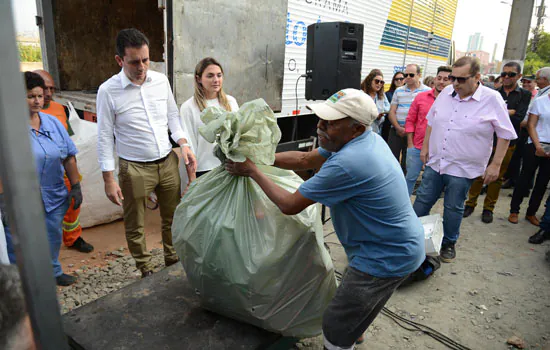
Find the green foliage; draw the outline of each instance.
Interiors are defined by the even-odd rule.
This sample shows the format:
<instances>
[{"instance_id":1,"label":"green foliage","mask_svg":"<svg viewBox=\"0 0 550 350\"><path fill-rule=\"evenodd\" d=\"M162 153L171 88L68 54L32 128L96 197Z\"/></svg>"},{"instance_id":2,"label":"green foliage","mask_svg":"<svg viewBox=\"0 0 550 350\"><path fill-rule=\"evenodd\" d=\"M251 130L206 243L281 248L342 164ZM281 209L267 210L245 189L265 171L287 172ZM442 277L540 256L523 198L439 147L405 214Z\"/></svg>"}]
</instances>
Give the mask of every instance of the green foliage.
<instances>
[{"instance_id":1,"label":"green foliage","mask_svg":"<svg viewBox=\"0 0 550 350\"><path fill-rule=\"evenodd\" d=\"M20 43L18 43L19 57L20 61L23 62L40 62L42 61L41 50L39 46L27 45Z\"/></svg>"},{"instance_id":2,"label":"green foliage","mask_svg":"<svg viewBox=\"0 0 550 350\"><path fill-rule=\"evenodd\" d=\"M525 75L531 75L535 74L537 70L541 68L550 66L550 33L542 32L540 35L536 51L531 51L532 47L532 39L530 39L528 43L526 59L525 58L523 73Z\"/></svg>"}]
</instances>

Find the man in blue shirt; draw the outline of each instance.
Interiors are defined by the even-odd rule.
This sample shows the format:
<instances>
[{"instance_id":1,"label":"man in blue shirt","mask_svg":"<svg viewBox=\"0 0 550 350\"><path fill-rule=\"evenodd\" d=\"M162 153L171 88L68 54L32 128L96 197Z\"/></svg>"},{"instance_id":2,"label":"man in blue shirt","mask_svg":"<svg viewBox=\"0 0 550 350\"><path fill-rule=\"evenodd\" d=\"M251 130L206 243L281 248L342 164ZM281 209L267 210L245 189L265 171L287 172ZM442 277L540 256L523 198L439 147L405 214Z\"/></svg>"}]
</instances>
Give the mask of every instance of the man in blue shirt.
<instances>
[{"instance_id":1,"label":"man in blue shirt","mask_svg":"<svg viewBox=\"0 0 550 350\"><path fill-rule=\"evenodd\" d=\"M420 266L425 257L423 228L412 208L402 170L383 139L369 128L378 113L375 103L364 92L354 89L345 89L336 93L323 103L308 106L320 119L317 132L321 148L308 152L285 152L276 155L275 166L289 170L320 169L316 175L302 184L294 194L279 187L269 179L248 159L242 163L226 162L226 168L232 175L251 176L285 215L293 215L318 202L331 208L331 215L336 233L348 256L349 265L336 294L324 314L323 321L323 331L326 349L352 349L383 307L394 291L408 276Z\"/></svg>"}]
</instances>

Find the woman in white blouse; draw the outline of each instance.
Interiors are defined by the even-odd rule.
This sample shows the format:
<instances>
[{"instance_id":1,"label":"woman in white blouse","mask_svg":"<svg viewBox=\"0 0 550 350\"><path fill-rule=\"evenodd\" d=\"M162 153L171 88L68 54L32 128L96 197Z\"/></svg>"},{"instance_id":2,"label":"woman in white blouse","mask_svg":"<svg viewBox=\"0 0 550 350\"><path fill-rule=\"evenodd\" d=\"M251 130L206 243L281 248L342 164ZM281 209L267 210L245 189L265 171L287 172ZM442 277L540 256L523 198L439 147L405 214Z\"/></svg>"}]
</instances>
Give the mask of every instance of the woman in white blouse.
<instances>
[{"instance_id":1,"label":"woman in white blouse","mask_svg":"<svg viewBox=\"0 0 550 350\"><path fill-rule=\"evenodd\" d=\"M540 223L536 215L537 211L545 194L550 178L550 94L536 98L533 102L530 108L527 128L530 137L524 151L523 164L518 182L515 186L511 203L509 221L513 223L518 223L518 215L520 210L520 206L524 196L528 192L530 183L535 175L537 168L539 168L534 187L530 197L529 204L526 213L526 219L538 227Z\"/></svg>"},{"instance_id":2,"label":"woman in white blouse","mask_svg":"<svg viewBox=\"0 0 550 350\"><path fill-rule=\"evenodd\" d=\"M180 121L182 126L189 134L189 142L197 160L197 169L196 176L199 177L221 164L219 160L214 156L213 151L215 145L208 142L199 134L199 127L205 124L200 119L201 113L206 107L217 106L229 111L237 111L239 107L236 100L232 96L226 95L223 89L224 72L221 64L211 57L203 58L197 65L194 74L195 78L194 83L194 96L190 98L182 104L180 111Z\"/></svg>"}]
</instances>

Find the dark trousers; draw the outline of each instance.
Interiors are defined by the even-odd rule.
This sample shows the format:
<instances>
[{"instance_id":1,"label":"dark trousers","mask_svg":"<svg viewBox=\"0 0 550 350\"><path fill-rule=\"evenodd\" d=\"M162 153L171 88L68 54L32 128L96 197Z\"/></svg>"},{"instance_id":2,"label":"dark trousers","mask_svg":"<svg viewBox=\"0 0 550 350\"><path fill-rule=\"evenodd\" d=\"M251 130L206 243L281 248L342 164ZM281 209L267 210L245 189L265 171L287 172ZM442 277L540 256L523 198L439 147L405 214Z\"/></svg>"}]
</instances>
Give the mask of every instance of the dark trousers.
<instances>
[{"instance_id":1,"label":"dark trousers","mask_svg":"<svg viewBox=\"0 0 550 350\"><path fill-rule=\"evenodd\" d=\"M528 137L528 133L526 129L522 128L518 139L516 144L516 148L513 154L507 170L504 176L504 179L511 180L514 185L519 178L522 161L523 156L525 148L527 144Z\"/></svg>"},{"instance_id":2,"label":"dark trousers","mask_svg":"<svg viewBox=\"0 0 550 350\"><path fill-rule=\"evenodd\" d=\"M406 175L406 169L407 147L407 137L405 136L402 137L397 134L396 129L392 127L389 133L388 144L393 154L400 163L403 171Z\"/></svg>"},{"instance_id":3,"label":"dark trousers","mask_svg":"<svg viewBox=\"0 0 550 350\"><path fill-rule=\"evenodd\" d=\"M529 201L529 205L526 214L527 216L531 216L535 215L540 206L543 197L550 179L550 158L535 156L535 147L533 144L529 144L525 147L525 151L523 157L523 166L518 181L515 186L510 207L510 213L520 213L520 206L523 200L523 195L528 191L531 180L534 176L538 166L539 170L531 196Z\"/></svg>"},{"instance_id":4,"label":"dark trousers","mask_svg":"<svg viewBox=\"0 0 550 350\"><path fill-rule=\"evenodd\" d=\"M408 276L387 278L380 278L372 276L348 266L335 295L324 312L322 325L325 342L325 348L329 348L326 343L329 342L332 348L336 347L345 349L352 348L357 340L366 330L380 312L395 290Z\"/></svg>"}]
</instances>

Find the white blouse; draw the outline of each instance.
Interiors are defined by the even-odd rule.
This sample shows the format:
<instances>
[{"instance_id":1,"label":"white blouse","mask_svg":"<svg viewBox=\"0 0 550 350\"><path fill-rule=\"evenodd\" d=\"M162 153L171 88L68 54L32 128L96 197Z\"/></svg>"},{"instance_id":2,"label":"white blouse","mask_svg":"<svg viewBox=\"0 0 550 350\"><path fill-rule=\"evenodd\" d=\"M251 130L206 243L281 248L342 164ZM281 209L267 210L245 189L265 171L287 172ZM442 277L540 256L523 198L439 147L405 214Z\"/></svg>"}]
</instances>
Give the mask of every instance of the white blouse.
<instances>
[{"instance_id":1,"label":"white blouse","mask_svg":"<svg viewBox=\"0 0 550 350\"><path fill-rule=\"evenodd\" d=\"M197 172L209 171L221 164L218 158L214 156L213 152L215 145L206 141L199 133L199 127L205 124L200 119L201 112L195 102L193 97L192 97L182 104L180 111L180 121L182 128L186 131L189 136L188 141L197 159ZM236 99L231 96L227 95L227 98L232 111L238 111L239 107ZM207 107L216 106L220 107L218 99L206 100Z\"/></svg>"}]
</instances>

